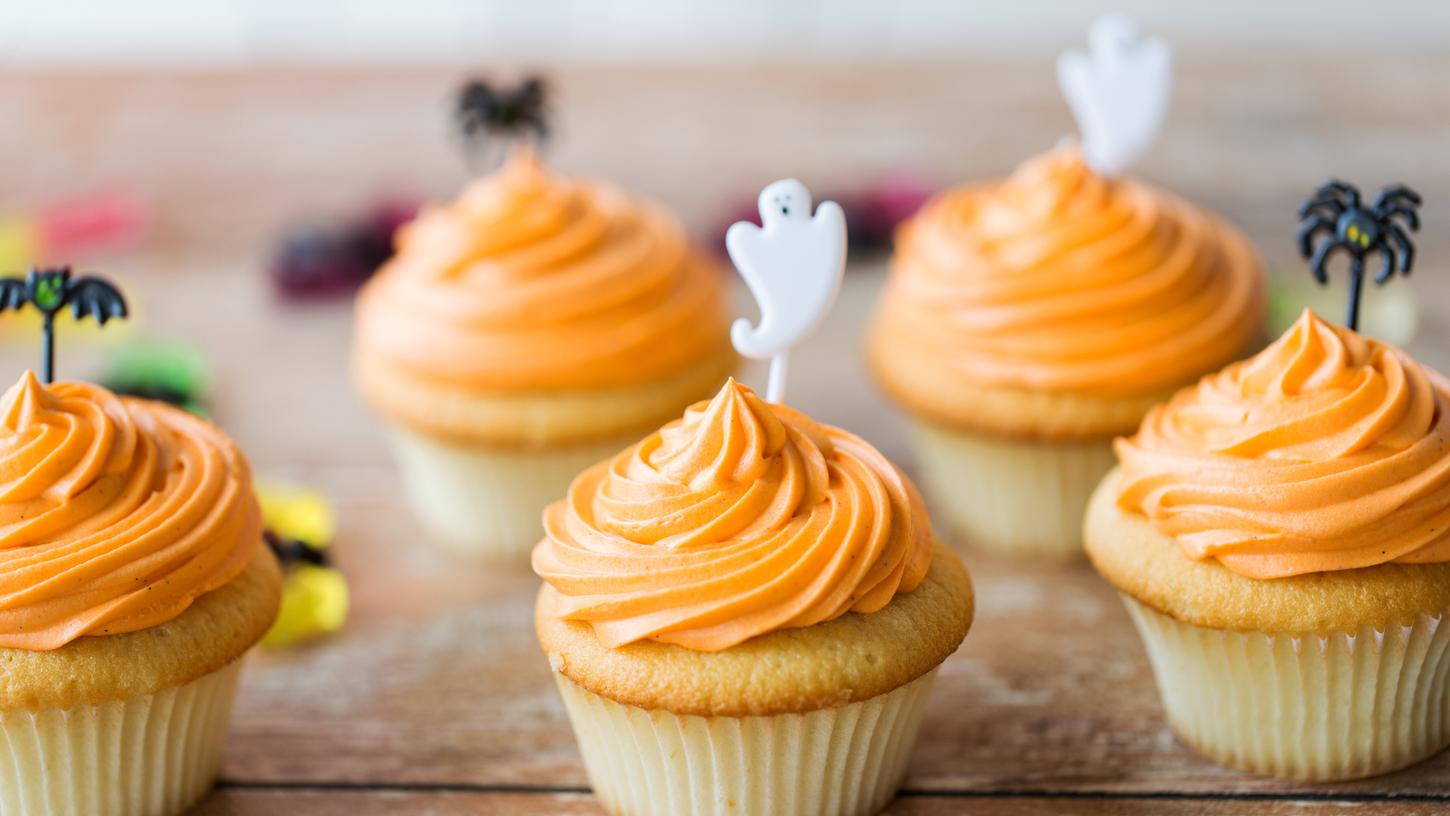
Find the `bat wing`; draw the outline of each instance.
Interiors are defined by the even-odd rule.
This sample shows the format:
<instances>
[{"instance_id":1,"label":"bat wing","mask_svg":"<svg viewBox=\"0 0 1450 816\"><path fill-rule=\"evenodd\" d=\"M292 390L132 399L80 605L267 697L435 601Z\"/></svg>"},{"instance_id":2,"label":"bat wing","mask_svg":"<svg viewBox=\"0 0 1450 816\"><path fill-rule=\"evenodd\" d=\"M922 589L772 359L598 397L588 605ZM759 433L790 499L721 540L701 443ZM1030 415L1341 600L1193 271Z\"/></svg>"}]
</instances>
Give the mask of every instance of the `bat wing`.
<instances>
[{"instance_id":1,"label":"bat wing","mask_svg":"<svg viewBox=\"0 0 1450 816\"><path fill-rule=\"evenodd\" d=\"M18 278L0 278L0 311L20 309L28 301L28 289L24 281Z\"/></svg>"},{"instance_id":2,"label":"bat wing","mask_svg":"<svg viewBox=\"0 0 1450 816\"><path fill-rule=\"evenodd\" d=\"M71 282L69 299L75 318L81 318L92 315L102 326L111 318L125 318L127 314L127 306L121 293L111 284L98 278L82 278Z\"/></svg>"}]
</instances>

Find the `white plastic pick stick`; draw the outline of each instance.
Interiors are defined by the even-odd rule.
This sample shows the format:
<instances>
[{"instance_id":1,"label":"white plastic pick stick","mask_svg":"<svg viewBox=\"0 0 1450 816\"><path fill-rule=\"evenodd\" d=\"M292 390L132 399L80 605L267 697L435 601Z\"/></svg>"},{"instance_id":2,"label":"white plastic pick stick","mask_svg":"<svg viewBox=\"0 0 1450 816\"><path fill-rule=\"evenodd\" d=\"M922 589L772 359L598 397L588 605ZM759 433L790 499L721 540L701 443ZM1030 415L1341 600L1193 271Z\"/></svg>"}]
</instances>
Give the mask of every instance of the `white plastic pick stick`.
<instances>
[{"instance_id":1,"label":"white plastic pick stick","mask_svg":"<svg viewBox=\"0 0 1450 816\"><path fill-rule=\"evenodd\" d=\"M1158 38L1144 38L1131 18L1110 15L1094 21L1088 31L1089 52L1069 51L1058 59L1058 81L1078 124L1084 158L1095 172L1111 176L1122 172L1153 142L1166 113L1171 91L1172 61L1170 48Z\"/></svg>"},{"instance_id":2,"label":"white plastic pick stick","mask_svg":"<svg viewBox=\"0 0 1450 816\"><path fill-rule=\"evenodd\" d=\"M833 201L822 202L812 215L812 198L806 187L792 178L771 183L759 194L758 205L763 227L747 222L735 222L726 233L726 246L735 265L758 304L761 320L754 326L744 317L732 324L731 339L737 351L751 359L771 359L766 398L775 404L784 401L788 350L819 327L833 304L841 286L846 256L846 228L843 210Z\"/></svg>"}]
</instances>

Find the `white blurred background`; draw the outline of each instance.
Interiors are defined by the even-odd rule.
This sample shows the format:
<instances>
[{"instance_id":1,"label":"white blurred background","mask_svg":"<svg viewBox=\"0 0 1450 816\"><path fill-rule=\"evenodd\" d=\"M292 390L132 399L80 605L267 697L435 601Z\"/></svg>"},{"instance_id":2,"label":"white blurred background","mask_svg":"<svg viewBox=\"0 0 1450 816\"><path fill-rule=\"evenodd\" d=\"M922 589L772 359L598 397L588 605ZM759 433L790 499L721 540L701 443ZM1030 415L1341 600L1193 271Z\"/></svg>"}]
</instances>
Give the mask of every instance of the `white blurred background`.
<instances>
[{"instance_id":1,"label":"white blurred background","mask_svg":"<svg viewBox=\"0 0 1450 816\"><path fill-rule=\"evenodd\" d=\"M1123 0L1107 5L1069 0L984 1L980 0L609 0L126 0L8 0L0 5L0 53L19 64L178 64L223 66L262 62L522 60L540 61L657 60L697 62L956 58L1056 50L1077 39L1090 19L1104 12L1127 12L1183 49L1237 52L1331 53L1349 59L1379 51L1442 52L1450 47L1450 4L1441 0L1217 0L1210 2Z\"/></svg>"}]
</instances>

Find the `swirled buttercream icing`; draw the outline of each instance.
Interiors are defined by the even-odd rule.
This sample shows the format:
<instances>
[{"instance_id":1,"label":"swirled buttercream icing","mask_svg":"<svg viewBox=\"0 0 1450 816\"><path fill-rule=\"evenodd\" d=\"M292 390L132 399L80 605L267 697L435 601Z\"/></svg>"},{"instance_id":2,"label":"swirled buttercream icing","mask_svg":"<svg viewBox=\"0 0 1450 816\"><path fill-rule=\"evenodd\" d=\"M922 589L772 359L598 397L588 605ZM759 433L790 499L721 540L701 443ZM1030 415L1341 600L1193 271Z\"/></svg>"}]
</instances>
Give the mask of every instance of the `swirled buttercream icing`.
<instances>
[{"instance_id":1,"label":"swirled buttercream icing","mask_svg":"<svg viewBox=\"0 0 1450 816\"><path fill-rule=\"evenodd\" d=\"M1098 177L1087 167L1077 149L1069 146L1028 161L1004 182L954 189L935 198L901 228L876 331L889 340L891 355L910 355L932 363L919 368L972 383L1064 392L1137 395L1182 384L1239 356L1257 334L1262 310L1262 274L1256 256L1238 232L1220 220L1163 191L1137 183Z\"/></svg>"},{"instance_id":2,"label":"swirled buttercream icing","mask_svg":"<svg viewBox=\"0 0 1450 816\"><path fill-rule=\"evenodd\" d=\"M545 170L530 150L520 149L499 172L475 181L452 203L430 207L398 233L396 254L361 291L357 305L356 338L360 355L402 368L411 374L465 390L506 391L607 388L648 382L680 371L727 343L719 275L713 263L691 247L679 223L660 207L604 185L574 181Z\"/></svg>"},{"instance_id":3,"label":"swirled buttercream icing","mask_svg":"<svg viewBox=\"0 0 1450 816\"><path fill-rule=\"evenodd\" d=\"M30 371L0 400L0 647L53 650L79 637L136 631L173 619L201 595L226 583L241 571L261 542L261 520L246 459L212 424L160 403L119 397L96 385L72 382L42 386Z\"/></svg>"},{"instance_id":4,"label":"swirled buttercream icing","mask_svg":"<svg viewBox=\"0 0 1450 816\"><path fill-rule=\"evenodd\" d=\"M932 535L923 504L913 485L872 446L839 428L818 424L792 408L768 403L731 379L712 400L692 406L682 418L577 477L565 498L545 510L545 537L533 551L533 568L559 594L557 610L562 619L588 622L608 648L648 638L707 652L725 649L762 633L825 622L851 611L867 613L882 609L898 592L910 592L921 583L931 562Z\"/></svg>"},{"instance_id":5,"label":"swirled buttercream icing","mask_svg":"<svg viewBox=\"0 0 1450 816\"><path fill-rule=\"evenodd\" d=\"M1420 563L1450 561L1450 381L1413 361L1404 351L1329 324L1307 310L1289 331L1262 353L1207 377L1149 413L1136 436L1116 442L1121 464L1117 485L1119 507L1143 513L1159 531L1176 539L1186 554L1195 559L1215 558L1234 572L1258 579L1370 566L1389 562Z\"/></svg>"}]
</instances>

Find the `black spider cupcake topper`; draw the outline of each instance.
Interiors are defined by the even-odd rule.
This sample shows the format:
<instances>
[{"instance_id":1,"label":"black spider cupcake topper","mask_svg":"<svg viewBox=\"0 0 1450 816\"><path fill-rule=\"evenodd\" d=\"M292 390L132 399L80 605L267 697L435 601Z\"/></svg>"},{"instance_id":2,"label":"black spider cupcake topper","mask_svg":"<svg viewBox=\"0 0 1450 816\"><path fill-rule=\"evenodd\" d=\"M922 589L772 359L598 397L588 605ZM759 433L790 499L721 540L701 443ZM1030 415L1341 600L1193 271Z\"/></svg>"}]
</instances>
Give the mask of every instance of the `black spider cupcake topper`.
<instances>
[{"instance_id":1,"label":"black spider cupcake topper","mask_svg":"<svg viewBox=\"0 0 1450 816\"><path fill-rule=\"evenodd\" d=\"M548 131L545 84L539 77L528 77L512 88L502 88L480 79L471 80L464 85L458 96L456 116L469 155L475 162L492 152L488 148L497 140L522 140L531 138L540 144L548 138Z\"/></svg>"},{"instance_id":2,"label":"black spider cupcake topper","mask_svg":"<svg viewBox=\"0 0 1450 816\"><path fill-rule=\"evenodd\" d=\"M0 278L0 312L21 309L27 304L33 305L43 316L43 380L48 384L54 380L54 316L69 304L76 319L92 316L103 326L110 318L123 318L127 316L127 306L121 293L111 283L96 277L72 278L70 267L32 268L24 279L13 277Z\"/></svg>"},{"instance_id":3,"label":"black spider cupcake topper","mask_svg":"<svg viewBox=\"0 0 1450 816\"><path fill-rule=\"evenodd\" d=\"M1310 262L1311 270L1319 284L1328 284L1325 263L1334 252L1342 250L1349 255L1350 272L1346 327L1356 331L1366 258L1376 253L1380 254L1380 265L1374 283L1381 285L1388 281L1397 269L1406 277L1410 273L1414 258L1414 245L1404 227L1416 232L1419 227L1418 207L1422 201L1419 195L1401 184L1384 188L1369 207L1362 206L1359 189L1342 181L1332 180L1320 186L1312 197L1302 202L1298 209L1301 225L1297 235L1299 251Z\"/></svg>"}]
</instances>

